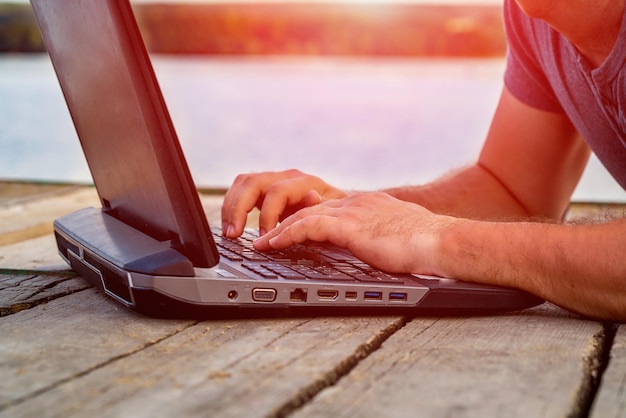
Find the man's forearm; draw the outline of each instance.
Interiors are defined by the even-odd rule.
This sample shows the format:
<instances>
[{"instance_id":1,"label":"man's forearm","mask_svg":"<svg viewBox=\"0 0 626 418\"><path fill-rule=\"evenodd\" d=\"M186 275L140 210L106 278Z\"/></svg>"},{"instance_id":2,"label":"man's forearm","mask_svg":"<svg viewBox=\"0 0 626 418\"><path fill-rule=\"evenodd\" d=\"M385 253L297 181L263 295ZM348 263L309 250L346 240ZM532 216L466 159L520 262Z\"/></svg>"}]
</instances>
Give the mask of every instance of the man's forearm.
<instances>
[{"instance_id":1,"label":"man's forearm","mask_svg":"<svg viewBox=\"0 0 626 418\"><path fill-rule=\"evenodd\" d=\"M528 212L523 204L519 201L493 176L480 165L475 164L443 177L431 183L421 186L411 186L386 189L385 192L399 199L417 203L436 213L475 219L521 219L539 215Z\"/></svg>"},{"instance_id":2,"label":"man's forearm","mask_svg":"<svg viewBox=\"0 0 626 418\"><path fill-rule=\"evenodd\" d=\"M626 320L626 257L622 254L626 244L626 218L604 223L580 225L566 225L523 222L487 222L458 219L447 227L441 235L435 263L441 275L472 281L523 289L570 310L592 317Z\"/></svg>"}]
</instances>

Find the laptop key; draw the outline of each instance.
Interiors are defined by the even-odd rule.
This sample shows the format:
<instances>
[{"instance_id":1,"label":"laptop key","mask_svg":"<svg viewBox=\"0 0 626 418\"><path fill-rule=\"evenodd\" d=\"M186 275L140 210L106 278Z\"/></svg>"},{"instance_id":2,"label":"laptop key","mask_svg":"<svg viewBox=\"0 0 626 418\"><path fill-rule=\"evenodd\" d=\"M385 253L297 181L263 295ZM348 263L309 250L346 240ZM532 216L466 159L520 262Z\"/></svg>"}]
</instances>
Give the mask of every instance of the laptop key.
<instances>
[{"instance_id":1,"label":"laptop key","mask_svg":"<svg viewBox=\"0 0 626 418\"><path fill-rule=\"evenodd\" d=\"M247 263L243 262L242 266L262 276L267 279L278 279L278 275L276 273L265 268L261 265L253 263Z\"/></svg>"},{"instance_id":2,"label":"laptop key","mask_svg":"<svg viewBox=\"0 0 626 418\"><path fill-rule=\"evenodd\" d=\"M284 265L280 264L272 263L265 263L261 266L275 273L280 277L289 280L303 280L307 278L304 275L289 268Z\"/></svg>"},{"instance_id":3,"label":"laptop key","mask_svg":"<svg viewBox=\"0 0 626 418\"><path fill-rule=\"evenodd\" d=\"M252 261L266 261L269 259L268 258L260 253L253 251L242 251L240 255L247 260Z\"/></svg>"},{"instance_id":4,"label":"laptop key","mask_svg":"<svg viewBox=\"0 0 626 418\"><path fill-rule=\"evenodd\" d=\"M344 281L354 281L354 278L337 270L325 266L316 268L304 265L291 266L294 270L299 272L304 275L309 279L314 280Z\"/></svg>"}]
</instances>

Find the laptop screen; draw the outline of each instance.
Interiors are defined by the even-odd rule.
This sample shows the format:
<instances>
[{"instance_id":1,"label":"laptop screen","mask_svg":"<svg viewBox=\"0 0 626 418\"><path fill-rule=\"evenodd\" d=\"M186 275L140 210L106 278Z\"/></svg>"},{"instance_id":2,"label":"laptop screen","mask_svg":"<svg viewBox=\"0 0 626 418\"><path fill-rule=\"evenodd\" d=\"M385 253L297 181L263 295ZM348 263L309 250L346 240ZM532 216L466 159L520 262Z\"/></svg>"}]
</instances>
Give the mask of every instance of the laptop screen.
<instances>
[{"instance_id":1,"label":"laptop screen","mask_svg":"<svg viewBox=\"0 0 626 418\"><path fill-rule=\"evenodd\" d=\"M105 212L160 241L169 241L197 267L209 267L217 263L218 257L200 201L163 99L128 0L31 0L47 48L59 80Z\"/></svg>"}]
</instances>

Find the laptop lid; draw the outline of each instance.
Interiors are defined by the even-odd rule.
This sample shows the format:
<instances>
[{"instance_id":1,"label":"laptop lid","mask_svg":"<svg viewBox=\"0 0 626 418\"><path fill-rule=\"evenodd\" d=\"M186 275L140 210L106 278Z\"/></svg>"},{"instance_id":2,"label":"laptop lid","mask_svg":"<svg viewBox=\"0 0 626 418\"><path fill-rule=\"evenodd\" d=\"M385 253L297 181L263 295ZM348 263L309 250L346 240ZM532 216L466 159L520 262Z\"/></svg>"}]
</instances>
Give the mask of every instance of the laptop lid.
<instances>
[{"instance_id":1,"label":"laptop lid","mask_svg":"<svg viewBox=\"0 0 626 418\"><path fill-rule=\"evenodd\" d=\"M102 205L104 212L159 241L170 241L172 247L184 255L197 267L210 267L217 264L219 257L193 181L181 149L128 0L31 0L32 6L67 103Z\"/></svg>"}]
</instances>

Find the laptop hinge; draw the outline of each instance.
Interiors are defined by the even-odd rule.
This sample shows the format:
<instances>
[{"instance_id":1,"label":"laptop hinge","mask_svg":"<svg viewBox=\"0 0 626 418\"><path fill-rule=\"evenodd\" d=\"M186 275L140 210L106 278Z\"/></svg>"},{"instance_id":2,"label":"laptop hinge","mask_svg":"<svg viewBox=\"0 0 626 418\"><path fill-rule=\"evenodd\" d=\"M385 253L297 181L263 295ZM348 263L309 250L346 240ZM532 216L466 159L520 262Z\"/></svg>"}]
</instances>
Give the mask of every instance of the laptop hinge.
<instances>
[{"instance_id":1,"label":"laptop hinge","mask_svg":"<svg viewBox=\"0 0 626 418\"><path fill-rule=\"evenodd\" d=\"M194 267L190 260L172 247L169 241L161 242L139 231L96 208L86 208L57 219L54 224L59 249L65 257L69 259L67 252L74 246L81 247L125 271L141 273L149 275L190 276L195 276Z\"/></svg>"}]
</instances>

